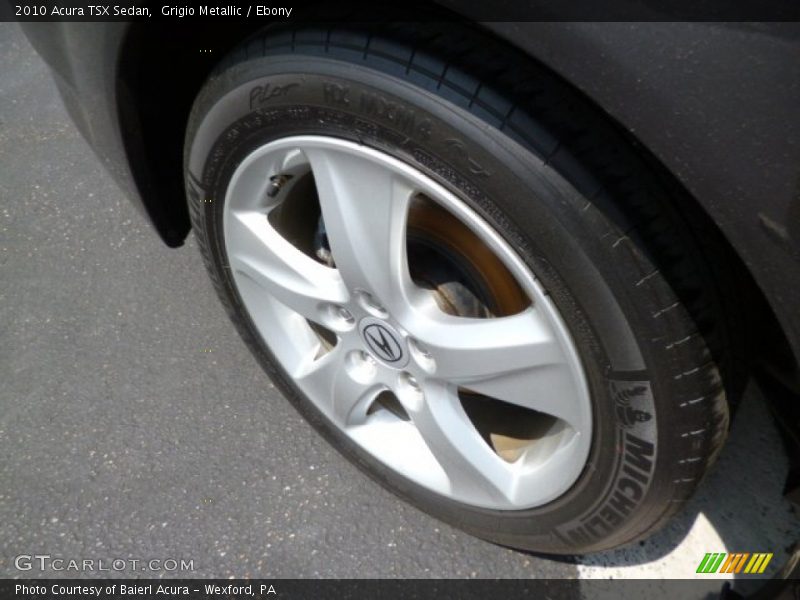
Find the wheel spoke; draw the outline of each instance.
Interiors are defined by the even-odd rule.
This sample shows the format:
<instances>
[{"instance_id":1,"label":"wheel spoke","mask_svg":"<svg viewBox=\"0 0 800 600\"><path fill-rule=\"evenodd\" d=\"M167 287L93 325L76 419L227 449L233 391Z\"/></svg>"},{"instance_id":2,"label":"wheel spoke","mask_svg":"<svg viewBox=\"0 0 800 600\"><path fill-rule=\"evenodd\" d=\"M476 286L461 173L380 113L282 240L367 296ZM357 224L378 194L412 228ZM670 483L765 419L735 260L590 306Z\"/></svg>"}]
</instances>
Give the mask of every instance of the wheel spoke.
<instances>
[{"instance_id":1,"label":"wheel spoke","mask_svg":"<svg viewBox=\"0 0 800 600\"><path fill-rule=\"evenodd\" d=\"M409 412L412 420L422 436L426 444L448 477L451 494L482 497L489 501L509 502L514 489L516 477L512 470L495 454L480 436L464 411L455 389L441 382L431 383L424 387L425 401L417 403Z\"/></svg>"},{"instance_id":2,"label":"wheel spoke","mask_svg":"<svg viewBox=\"0 0 800 600\"><path fill-rule=\"evenodd\" d=\"M584 415L579 409L579 404L574 400L577 393L574 386L573 375L567 365L548 365L543 367L511 372L492 378L473 383L467 386L471 391L556 417L565 421L574 429L580 431L586 426Z\"/></svg>"},{"instance_id":3,"label":"wheel spoke","mask_svg":"<svg viewBox=\"0 0 800 600\"><path fill-rule=\"evenodd\" d=\"M574 376L564 358L557 340L549 327L542 321L536 309L530 308L517 315L493 319L468 319L438 315L420 325L418 338L433 356L436 363L436 376L465 387L475 392L557 417L576 427L581 423L581 415L576 413Z\"/></svg>"},{"instance_id":4,"label":"wheel spoke","mask_svg":"<svg viewBox=\"0 0 800 600\"><path fill-rule=\"evenodd\" d=\"M433 316L422 316L406 327L415 338L420 341L435 357L437 376L447 380L466 382L493 377L499 374L560 362L561 356L558 344L550 329L539 317L535 309L530 308L521 313L506 317L483 319L464 318L438 313Z\"/></svg>"},{"instance_id":5,"label":"wheel spoke","mask_svg":"<svg viewBox=\"0 0 800 600\"><path fill-rule=\"evenodd\" d=\"M367 417L367 412L373 400L384 387L380 384L370 380L364 368L361 373L364 377L359 377L359 372L346 367L346 351L338 346L319 359L307 361L294 376L298 384L315 393L317 397L325 400L320 407L337 425L345 428L363 424Z\"/></svg>"},{"instance_id":6,"label":"wheel spoke","mask_svg":"<svg viewBox=\"0 0 800 600\"><path fill-rule=\"evenodd\" d=\"M320 305L324 303L344 304L349 296L338 272L315 261L300 251L278 233L269 223L265 215L256 211L236 211L230 213L226 222L228 259L233 270L251 279L260 287L286 305L312 321L319 321Z\"/></svg>"},{"instance_id":7,"label":"wheel spoke","mask_svg":"<svg viewBox=\"0 0 800 600\"><path fill-rule=\"evenodd\" d=\"M360 288L372 293L388 308L392 305L399 305L410 286L406 254L405 229L409 203L413 190L408 181L382 165L352 154L309 149L306 154L311 164L329 241L336 266L351 289Z\"/></svg>"}]
</instances>

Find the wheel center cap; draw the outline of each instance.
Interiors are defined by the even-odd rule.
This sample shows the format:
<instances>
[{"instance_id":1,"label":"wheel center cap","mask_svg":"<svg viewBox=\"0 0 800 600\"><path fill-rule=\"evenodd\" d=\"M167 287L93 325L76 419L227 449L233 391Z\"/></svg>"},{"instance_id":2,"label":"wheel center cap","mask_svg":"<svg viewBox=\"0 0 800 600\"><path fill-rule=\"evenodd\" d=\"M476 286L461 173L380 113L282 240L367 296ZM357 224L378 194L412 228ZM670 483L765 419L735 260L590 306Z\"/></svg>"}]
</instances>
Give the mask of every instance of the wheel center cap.
<instances>
[{"instance_id":1,"label":"wheel center cap","mask_svg":"<svg viewBox=\"0 0 800 600\"><path fill-rule=\"evenodd\" d=\"M372 355L388 366L395 368L402 368L408 361L408 355L403 338L392 326L377 318L369 317L360 320L359 327L360 333Z\"/></svg>"}]
</instances>

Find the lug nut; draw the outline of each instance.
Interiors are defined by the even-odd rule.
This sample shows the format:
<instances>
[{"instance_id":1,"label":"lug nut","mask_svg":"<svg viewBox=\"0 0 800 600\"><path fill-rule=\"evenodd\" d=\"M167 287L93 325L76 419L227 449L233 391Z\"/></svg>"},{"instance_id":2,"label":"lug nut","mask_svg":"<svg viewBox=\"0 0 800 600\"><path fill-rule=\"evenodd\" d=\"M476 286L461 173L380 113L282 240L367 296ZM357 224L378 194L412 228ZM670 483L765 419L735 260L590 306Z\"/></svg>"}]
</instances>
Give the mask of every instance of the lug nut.
<instances>
[{"instance_id":1,"label":"lug nut","mask_svg":"<svg viewBox=\"0 0 800 600\"><path fill-rule=\"evenodd\" d=\"M337 309L338 316L344 321L349 324L353 324L355 320L352 315L346 308L339 306Z\"/></svg>"},{"instance_id":2,"label":"lug nut","mask_svg":"<svg viewBox=\"0 0 800 600\"><path fill-rule=\"evenodd\" d=\"M370 293L364 290L357 290L356 295L364 309L376 316L384 318L389 314Z\"/></svg>"},{"instance_id":3,"label":"lug nut","mask_svg":"<svg viewBox=\"0 0 800 600\"><path fill-rule=\"evenodd\" d=\"M409 345L423 358L428 359L433 358L429 351L416 340L412 338L409 338Z\"/></svg>"},{"instance_id":4,"label":"lug nut","mask_svg":"<svg viewBox=\"0 0 800 600\"><path fill-rule=\"evenodd\" d=\"M355 319L351 312L345 307L335 304L323 304L320 308L320 312L323 319L322 324L332 330L340 332L348 331L354 327Z\"/></svg>"},{"instance_id":5,"label":"lug nut","mask_svg":"<svg viewBox=\"0 0 800 600\"><path fill-rule=\"evenodd\" d=\"M433 374L436 370L436 364L432 354L416 340L412 338L408 338L408 345L411 353L418 365L424 369L427 372Z\"/></svg>"},{"instance_id":6,"label":"lug nut","mask_svg":"<svg viewBox=\"0 0 800 600\"><path fill-rule=\"evenodd\" d=\"M373 358L363 351L352 351L347 356L345 360L345 369L351 378L363 384L368 383L374 379L377 371L377 365Z\"/></svg>"},{"instance_id":7,"label":"lug nut","mask_svg":"<svg viewBox=\"0 0 800 600\"><path fill-rule=\"evenodd\" d=\"M420 386L415 376L408 372L403 372L401 376L402 379L405 384L412 389L417 392L421 392Z\"/></svg>"}]
</instances>

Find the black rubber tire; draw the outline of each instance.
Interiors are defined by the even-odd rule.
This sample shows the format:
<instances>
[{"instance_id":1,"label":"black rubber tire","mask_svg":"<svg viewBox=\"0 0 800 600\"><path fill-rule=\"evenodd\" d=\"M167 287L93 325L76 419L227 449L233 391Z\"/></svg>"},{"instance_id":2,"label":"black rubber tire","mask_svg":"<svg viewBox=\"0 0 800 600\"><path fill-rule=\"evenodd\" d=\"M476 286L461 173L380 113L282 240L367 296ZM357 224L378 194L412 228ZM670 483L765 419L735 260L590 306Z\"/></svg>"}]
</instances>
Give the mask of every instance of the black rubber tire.
<instances>
[{"instance_id":1,"label":"black rubber tire","mask_svg":"<svg viewBox=\"0 0 800 600\"><path fill-rule=\"evenodd\" d=\"M433 26L305 29L264 32L250 40L220 65L199 93L190 118L185 147L186 184L194 230L216 289L234 323L258 360L300 412L345 455L388 488L432 515L485 539L505 545L548 553L577 554L615 547L644 537L665 523L690 495L724 442L729 413L717 364L722 360L709 350L725 331L714 322L717 298L696 245L662 182L596 112L556 78L475 31ZM241 159L260 145L277 138L301 134L329 135L353 140L391 154L430 175L464 199L509 242L545 286L565 320L580 351L593 398L594 432L589 462L575 485L563 496L540 508L516 511L497 511L470 507L429 492L375 462L324 419L275 362L243 306L229 272L220 227L227 182Z\"/></svg>"}]
</instances>

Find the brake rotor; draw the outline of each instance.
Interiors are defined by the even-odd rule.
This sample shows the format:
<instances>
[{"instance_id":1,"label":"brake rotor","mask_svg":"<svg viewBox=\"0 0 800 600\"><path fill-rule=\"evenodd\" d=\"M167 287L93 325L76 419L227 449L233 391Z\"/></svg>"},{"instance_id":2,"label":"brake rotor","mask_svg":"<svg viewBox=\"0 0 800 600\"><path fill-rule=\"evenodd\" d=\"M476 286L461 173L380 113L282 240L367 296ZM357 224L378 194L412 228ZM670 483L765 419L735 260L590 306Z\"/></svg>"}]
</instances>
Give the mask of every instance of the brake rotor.
<instances>
[{"instance_id":1,"label":"brake rotor","mask_svg":"<svg viewBox=\"0 0 800 600\"><path fill-rule=\"evenodd\" d=\"M457 316L485 318L512 315L522 311L530 304L530 300L504 265L473 231L451 213L436 203L419 195L412 203L409 212L407 229L409 252L409 264L412 277L416 282L433 291L440 308L446 312Z\"/></svg>"}]
</instances>

